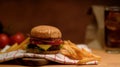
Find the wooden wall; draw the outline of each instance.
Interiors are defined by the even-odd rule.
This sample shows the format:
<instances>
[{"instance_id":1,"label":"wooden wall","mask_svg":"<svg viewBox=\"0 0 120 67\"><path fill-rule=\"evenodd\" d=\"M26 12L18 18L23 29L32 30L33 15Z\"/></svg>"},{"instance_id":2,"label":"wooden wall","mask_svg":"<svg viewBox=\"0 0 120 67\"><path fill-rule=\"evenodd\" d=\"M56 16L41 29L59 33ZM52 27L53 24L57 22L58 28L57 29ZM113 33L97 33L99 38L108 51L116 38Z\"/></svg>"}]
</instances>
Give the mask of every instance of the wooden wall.
<instances>
[{"instance_id":1,"label":"wooden wall","mask_svg":"<svg viewBox=\"0 0 120 67\"><path fill-rule=\"evenodd\" d=\"M62 31L63 35L63 39L68 40L68 39L76 43L84 43L85 34L86 26L90 21L90 17L87 14L87 12L91 5L119 5L120 2L115 0L111 1L113 0L0 0L0 19L2 22L4 26L5 31L10 32L8 33L13 34L17 32L22 32L26 34L30 34L29 33L32 27L39 25L47 24L48 25L52 25L57 27Z\"/></svg>"}]
</instances>

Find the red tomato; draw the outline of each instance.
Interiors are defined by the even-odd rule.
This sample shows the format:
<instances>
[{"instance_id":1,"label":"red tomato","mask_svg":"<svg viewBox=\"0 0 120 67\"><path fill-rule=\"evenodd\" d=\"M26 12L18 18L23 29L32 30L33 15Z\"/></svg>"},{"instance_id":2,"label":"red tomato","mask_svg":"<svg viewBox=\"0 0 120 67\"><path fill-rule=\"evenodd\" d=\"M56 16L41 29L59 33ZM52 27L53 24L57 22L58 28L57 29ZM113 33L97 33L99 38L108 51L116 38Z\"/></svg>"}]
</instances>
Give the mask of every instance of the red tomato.
<instances>
[{"instance_id":1,"label":"red tomato","mask_svg":"<svg viewBox=\"0 0 120 67\"><path fill-rule=\"evenodd\" d=\"M9 37L5 34L0 34L0 48L4 48L5 46L9 44Z\"/></svg>"},{"instance_id":2,"label":"red tomato","mask_svg":"<svg viewBox=\"0 0 120 67\"><path fill-rule=\"evenodd\" d=\"M12 46L15 42L16 43L20 44L25 38L24 34L22 33L16 33L16 34L10 37L10 43Z\"/></svg>"},{"instance_id":3,"label":"red tomato","mask_svg":"<svg viewBox=\"0 0 120 67\"><path fill-rule=\"evenodd\" d=\"M57 39L53 41L48 42L52 45L58 45L63 43L64 42L60 39Z\"/></svg>"}]
</instances>

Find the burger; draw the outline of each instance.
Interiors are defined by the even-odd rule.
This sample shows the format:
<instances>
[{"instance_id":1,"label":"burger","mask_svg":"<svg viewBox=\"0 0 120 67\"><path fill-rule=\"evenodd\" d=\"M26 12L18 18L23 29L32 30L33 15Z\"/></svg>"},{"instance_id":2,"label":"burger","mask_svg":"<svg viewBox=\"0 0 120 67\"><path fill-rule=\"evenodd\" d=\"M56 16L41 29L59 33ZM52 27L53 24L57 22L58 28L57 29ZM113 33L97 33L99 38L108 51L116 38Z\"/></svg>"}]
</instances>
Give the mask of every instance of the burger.
<instances>
[{"instance_id":1,"label":"burger","mask_svg":"<svg viewBox=\"0 0 120 67\"><path fill-rule=\"evenodd\" d=\"M30 33L30 43L27 47L27 52L35 53L44 54L54 54L58 53L63 43L63 40L61 39L62 37L61 31L56 27L47 25L38 25L40 26L33 27Z\"/></svg>"}]
</instances>

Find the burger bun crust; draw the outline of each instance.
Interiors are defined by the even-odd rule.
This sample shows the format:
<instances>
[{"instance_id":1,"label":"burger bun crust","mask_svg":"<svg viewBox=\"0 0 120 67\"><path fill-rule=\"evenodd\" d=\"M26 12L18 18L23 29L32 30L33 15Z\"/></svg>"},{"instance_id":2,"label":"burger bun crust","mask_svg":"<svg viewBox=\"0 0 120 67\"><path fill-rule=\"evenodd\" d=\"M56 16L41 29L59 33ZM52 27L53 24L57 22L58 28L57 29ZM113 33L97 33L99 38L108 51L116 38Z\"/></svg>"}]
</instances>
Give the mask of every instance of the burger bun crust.
<instances>
[{"instance_id":1,"label":"burger bun crust","mask_svg":"<svg viewBox=\"0 0 120 67\"><path fill-rule=\"evenodd\" d=\"M61 31L57 28L53 26L45 25L38 25L40 26L33 27L31 31L31 35L32 37L43 38L61 38L62 36Z\"/></svg>"}]
</instances>

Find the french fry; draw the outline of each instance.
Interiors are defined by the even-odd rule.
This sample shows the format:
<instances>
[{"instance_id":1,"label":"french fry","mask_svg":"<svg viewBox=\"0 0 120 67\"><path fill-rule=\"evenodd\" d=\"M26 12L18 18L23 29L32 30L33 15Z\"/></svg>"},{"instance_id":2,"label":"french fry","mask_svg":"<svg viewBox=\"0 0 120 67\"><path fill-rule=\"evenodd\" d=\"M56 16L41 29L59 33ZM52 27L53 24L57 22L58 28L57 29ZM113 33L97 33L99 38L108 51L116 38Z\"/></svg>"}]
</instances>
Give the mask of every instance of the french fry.
<instances>
[{"instance_id":1,"label":"french fry","mask_svg":"<svg viewBox=\"0 0 120 67\"><path fill-rule=\"evenodd\" d=\"M77 64L86 64L84 63L92 61L96 60L96 59L92 57L90 58L83 58L83 59L78 61Z\"/></svg>"},{"instance_id":2,"label":"french fry","mask_svg":"<svg viewBox=\"0 0 120 67\"><path fill-rule=\"evenodd\" d=\"M77 54L76 53L68 44L64 44L66 45L63 45L63 49L61 49L61 53L67 56L68 56L73 59L76 59ZM74 56L71 56L72 55Z\"/></svg>"},{"instance_id":3,"label":"french fry","mask_svg":"<svg viewBox=\"0 0 120 67\"><path fill-rule=\"evenodd\" d=\"M81 50L82 49L80 49L75 45L77 44L75 44L70 41L68 41L68 42L72 49L74 49L78 56L81 57L85 57L85 56Z\"/></svg>"},{"instance_id":4,"label":"french fry","mask_svg":"<svg viewBox=\"0 0 120 67\"><path fill-rule=\"evenodd\" d=\"M16 50L21 49L25 49L27 45L28 43L29 45L29 41L30 37L26 38L22 43L20 43L16 49Z\"/></svg>"},{"instance_id":5,"label":"french fry","mask_svg":"<svg viewBox=\"0 0 120 67\"><path fill-rule=\"evenodd\" d=\"M0 52L0 54L3 53L4 53L17 50L20 49L25 49L27 45L28 43L29 45L29 41L30 37L26 38L22 43L18 44L16 43L14 44L4 52Z\"/></svg>"},{"instance_id":6,"label":"french fry","mask_svg":"<svg viewBox=\"0 0 120 67\"><path fill-rule=\"evenodd\" d=\"M84 48L80 49L78 47L77 48L75 44L70 41L68 41L72 46L71 47L77 51L75 52L80 52L77 54L81 54L80 53L85 57L92 57L100 59L100 57L96 55L95 55L92 53L85 50Z\"/></svg>"},{"instance_id":7,"label":"french fry","mask_svg":"<svg viewBox=\"0 0 120 67\"><path fill-rule=\"evenodd\" d=\"M63 47L62 48L60 52L64 55L68 56L69 58L79 60L78 64L83 64L90 61L95 61L93 60L97 61L100 61L101 57L100 57L96 55L91 52L89 52L85 49L83 48L81 49L76 46L76 44L75 44L70 41L64 41Z\"/></svg>"},{"instance_id":8,"label":"french fry","mask_svg":"<svg viewBox=\"0 0 120 67\"><path fill-rule=\"evenodd\" d=\"M18 45L16 42L15 44L13 44L10 48L5 51L8 52L16 50L16 49Z\"/></svg>"}]
</instances>

